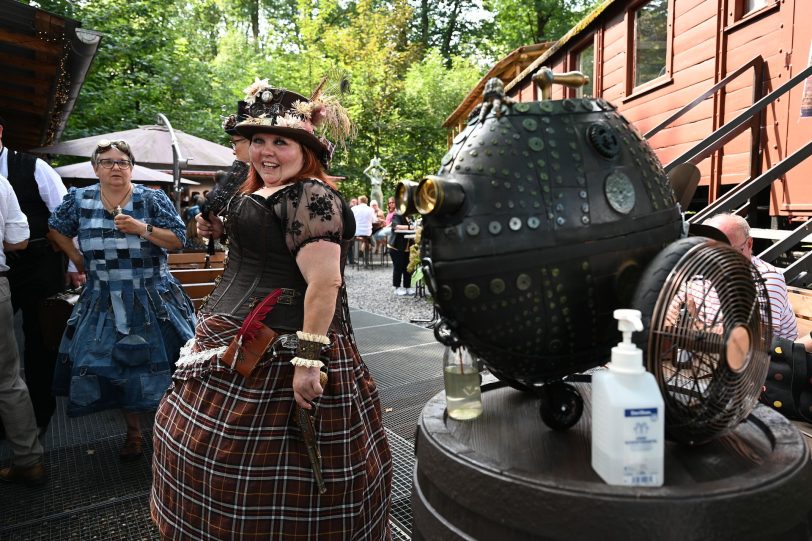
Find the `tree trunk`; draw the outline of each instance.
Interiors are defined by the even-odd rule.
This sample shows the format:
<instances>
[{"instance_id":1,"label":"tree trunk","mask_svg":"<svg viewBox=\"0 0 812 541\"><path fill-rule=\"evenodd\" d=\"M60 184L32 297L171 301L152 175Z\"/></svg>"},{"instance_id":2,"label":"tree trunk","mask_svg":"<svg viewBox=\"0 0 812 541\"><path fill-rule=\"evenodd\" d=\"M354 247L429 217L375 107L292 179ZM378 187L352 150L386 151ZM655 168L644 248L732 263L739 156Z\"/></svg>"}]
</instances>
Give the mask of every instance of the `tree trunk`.
<instances>
[{"instance_id":1,"label":"tree trunk","mask_svg":"<svg viewBox=\"0 0 812 541\"><path fill-rule=\"evenodd\" d=\"M450 69L452 64L451 53L451 42L457 23L460 8L463 0L455 0L452 12L449 17L448 23L443 33L441 48L440 49L441 53L445 60L446 67Z\"/></svg>"},{"instance_id":2,"label":"tree trunk","mask_svg":"<svg viewBox=\"0 0 812 541\"><path fill-rule=\"evenodd\" d=\"M258 42L259 32L259 0L251 0L250 9L251 7L251 15L250 13L251 21L252 35L256 44Z\"/></svg>"},{"instance_id":3,"label":"tree trunk","mask_svg":"<svg viewBox=\"0 0 812 541\"><path fill-rule=\"evenodd\" d=\"M423 45L424 49L428 49L429 45L429 5L428 0L421 0L420 15L420 31L421 41Z\"/></svg>"}]
</instances>

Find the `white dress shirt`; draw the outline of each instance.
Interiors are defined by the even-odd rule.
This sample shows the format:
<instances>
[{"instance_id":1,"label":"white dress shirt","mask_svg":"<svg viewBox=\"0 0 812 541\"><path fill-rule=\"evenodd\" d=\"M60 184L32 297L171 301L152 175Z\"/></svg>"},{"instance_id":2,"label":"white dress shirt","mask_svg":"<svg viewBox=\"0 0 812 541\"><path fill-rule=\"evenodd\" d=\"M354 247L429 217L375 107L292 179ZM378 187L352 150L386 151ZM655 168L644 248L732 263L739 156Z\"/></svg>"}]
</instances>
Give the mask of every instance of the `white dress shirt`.
<instances>
[{"instance_id":1,"label":"white dress shirt","mask_svg":"<svg viewBox=\"0 0 812 541\"><path fill-rule=\"evenodd\" d=\"M366 204L359 203L359 204L352 207L351 209L355 217L356 227L355 236L370 236L372 232L372 225L377 219L374 210Z\"/></svg>"},{"instance_id":2,"label":"white dress shirt","mask_svg":"<svg viewBox=\"0 0 812 541\"><path fill-rule=\"evenodd\" d=\"M27 219L25 215L21 210L18 200L12 186L4 176L0 176L0 272L4 272L10 269L5 263L6 259L3 247L3 241L12 244L16 244L28 239L30 233Z\"/></svg>"},{"instance_id":3,"label":"white dress shirt","mask_svg":"<svg viewBox=\"0 0 812 541\"><path fill-rule=\"evenodd\" d=\"M67 192L67 190L61 178L55 170L41 159L37 158L36 160L34 176L38 186L40 196L51 213L62 201ZM4 145L0 150L0 175L8 179L8 150Z\"/></svg>"}]
</instances>

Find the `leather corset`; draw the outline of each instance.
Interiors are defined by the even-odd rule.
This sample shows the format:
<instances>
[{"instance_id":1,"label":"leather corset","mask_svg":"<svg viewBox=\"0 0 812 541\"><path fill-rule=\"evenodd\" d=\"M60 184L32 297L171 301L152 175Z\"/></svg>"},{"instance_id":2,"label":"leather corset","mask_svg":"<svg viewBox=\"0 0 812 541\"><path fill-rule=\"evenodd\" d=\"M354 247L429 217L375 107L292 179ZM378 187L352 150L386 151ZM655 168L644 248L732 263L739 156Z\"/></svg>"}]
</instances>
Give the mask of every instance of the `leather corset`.
<instances>
[{"instance_id":1,"label":"leather corset","mask_svg":"<svg viewBox=\"0 0 812 541\"><path fill-rule=\"evenodd\" d=\"M269 204L261 198L249 196L237 196L230 205L226 227L229 240L228 262L218 285L201 308L201 312L227 314L242 318L248 314L254 305L276 288L288 288L263 322L270 327L276 329L297 330L302 329L304 296L307 285L292 255L286 245L282 223Z\"/></svg>"}]
</instances>

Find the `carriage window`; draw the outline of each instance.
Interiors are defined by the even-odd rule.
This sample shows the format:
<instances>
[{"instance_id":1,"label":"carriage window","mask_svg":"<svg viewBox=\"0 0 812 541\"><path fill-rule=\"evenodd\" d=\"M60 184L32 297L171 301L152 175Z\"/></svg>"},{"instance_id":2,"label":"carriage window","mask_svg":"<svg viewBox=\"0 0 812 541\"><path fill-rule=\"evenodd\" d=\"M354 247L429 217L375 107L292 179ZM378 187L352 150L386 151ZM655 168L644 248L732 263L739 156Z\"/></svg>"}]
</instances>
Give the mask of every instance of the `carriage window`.
<instances>
[{"instance_id":1,"label":"carriage window","mask_svg":"<svg viewBox=\"0 0 812 541\"><path fill-rule=\"evenodd\" d=\"M743 14L746 14L755 11L764 7L768 4L768 0L744 0L744 5Z\"/></svg>"},{"instance_id":2,"label":"carriage window","mask_svg":"<svg viewBox=\"0 0 812 541\"><path fill-rule=\"evenodd\" d=\"M576 55L575 64L577 70L589 77L589 82L584 86L577 89L576 94L577 97L594 96L594 45L590 45L580 50Z\"/></svg>"},{"instance_id":3,"label":"carriage window","mask_svg":"<svg viewBox=\"0 0 812 541\"><path fill-rule=\"evenodd\" d=\"M667 50L668 0L651 0L636 10L634 21L635 54L634 59L634 76L635 86L639 86L645 83L667 74L666 58Z\"/></svg>"}]
</instances>

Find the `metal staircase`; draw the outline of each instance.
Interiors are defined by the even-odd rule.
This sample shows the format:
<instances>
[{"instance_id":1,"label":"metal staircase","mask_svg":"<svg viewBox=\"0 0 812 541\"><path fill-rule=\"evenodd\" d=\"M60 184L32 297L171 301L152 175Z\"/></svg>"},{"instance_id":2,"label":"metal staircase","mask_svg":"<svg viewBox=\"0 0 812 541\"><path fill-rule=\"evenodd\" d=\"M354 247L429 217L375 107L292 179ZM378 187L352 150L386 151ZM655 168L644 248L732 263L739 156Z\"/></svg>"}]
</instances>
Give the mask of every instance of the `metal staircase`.
<instances>
[{"instance_id":1,"label":"metal staircase","mask_svg":"<svg viewBox=\"0 0 812 541\"><path fill-rule=\"evenodd\" d=\"M688 219L689 223L699 224L718 212L734 212L744 214L752 205L752 201L762 192L769 189L773 182L812 155L812 140L765 172L761 172L761 130L763 126L763 110L812 75L812 64L778 88L762 97L764 60L760 55L730 74L700 96L644 135L649 138L723 88L730 82L750 69L754 70L754 104L664 167L666 172L683 163L698 164L747 129L752 132L750 177L713 201ZM812 249L802 250L800 254L793 250L809 236L812 243L812 218L792 231L783 231L779 233L759 236L759 230L754 230L753 237L774 240L774 244L756 255L782 269L788 284L803 286L812 283Z\"/></svg>"}]
</instances>

